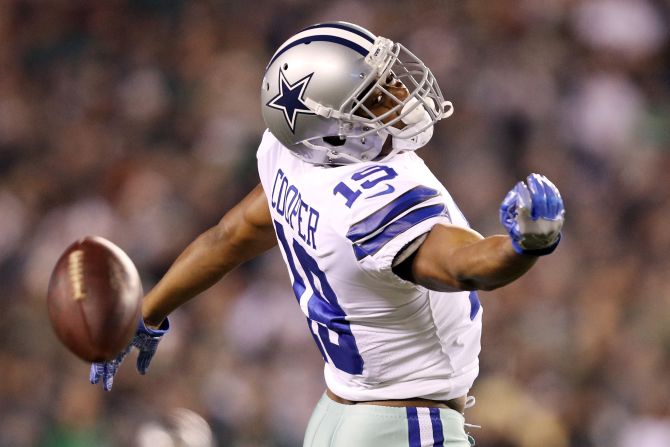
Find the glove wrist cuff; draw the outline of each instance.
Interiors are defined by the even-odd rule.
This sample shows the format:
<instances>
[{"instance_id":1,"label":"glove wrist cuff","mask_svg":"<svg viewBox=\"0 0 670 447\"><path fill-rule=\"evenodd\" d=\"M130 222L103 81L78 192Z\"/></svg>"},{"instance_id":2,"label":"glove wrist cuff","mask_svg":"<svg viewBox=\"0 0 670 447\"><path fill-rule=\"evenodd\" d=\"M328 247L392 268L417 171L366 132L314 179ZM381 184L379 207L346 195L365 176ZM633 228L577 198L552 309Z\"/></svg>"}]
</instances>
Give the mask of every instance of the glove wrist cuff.
<instances>
[{"instance_id":1,"label":"glove wrist cuff","mask_svg":"<svg viewBox=\"0 0 670 447\"><path fill-rule=\"evenodd\" d=\"M559 234L557 238L553 243L548 246L536 249L525 249L519 245L519 241L512 239L512 244L515 251L520 254L535 256L542 256L550 254L554 251L559 244L561 240L561 234Z\"/></svg>"},{"instance_id":2,"label":"glove wrist cuff","mask_svg":"<svg viewBox=\"0 0 670 447\"><path fill-rule=\"evenodd\" d=\"M148 327L141 316L140 318L139 330L144 333L152 337L161 337L170 330L170 325L169 320L167 317L163 320L158 328Z\"/></svg>"}]
</instances>

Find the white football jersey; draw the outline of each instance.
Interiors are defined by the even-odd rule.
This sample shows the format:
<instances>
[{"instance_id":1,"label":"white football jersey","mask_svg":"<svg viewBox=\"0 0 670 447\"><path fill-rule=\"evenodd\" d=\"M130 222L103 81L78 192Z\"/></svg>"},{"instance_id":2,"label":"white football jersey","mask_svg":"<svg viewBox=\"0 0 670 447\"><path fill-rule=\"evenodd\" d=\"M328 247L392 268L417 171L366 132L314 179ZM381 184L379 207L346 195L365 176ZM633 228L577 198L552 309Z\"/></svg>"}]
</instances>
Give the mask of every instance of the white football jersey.
<instances>
[{"instance_id":1,"label":"white football jersey","mask_svg":"<svg viewBox=\"0 0 670 447\"><path fill-rule=\"evenodd\" d=\"M467 227L467 222L449 194L414 152L400 154L383 163L368 162L334 167L316 166L298 159L266 130L257 154L260 177L269 205L281 251L288 268L294 292L307 321L308 327L325 361L325 377L327 385L333 392L346 399L360 401L424 397L437 400L445 400L467 394L478 373L482 311L476 292L438 293L401 279L391 271L394 260L404 248L442 222Z\"/></svg>"}]
</instances>

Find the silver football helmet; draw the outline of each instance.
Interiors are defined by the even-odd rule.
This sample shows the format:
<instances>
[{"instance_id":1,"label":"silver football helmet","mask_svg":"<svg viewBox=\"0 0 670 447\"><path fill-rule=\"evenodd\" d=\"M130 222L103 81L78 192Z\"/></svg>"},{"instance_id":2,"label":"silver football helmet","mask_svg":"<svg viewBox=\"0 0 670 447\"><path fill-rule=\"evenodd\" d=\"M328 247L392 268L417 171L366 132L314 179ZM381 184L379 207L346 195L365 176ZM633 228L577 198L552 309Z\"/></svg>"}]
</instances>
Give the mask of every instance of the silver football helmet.
<instances>
[{"instance_id":1,"label":"silver football helmet","mask_svg":"<svg viewBox=\"0 0 670 447\"><path fill-rule=\"evenodd\" d=\"M289 39L278 48L267 66L261 89L262 114L268 128L277 139L297 156L310 163L335 165L372 160L378 157L387 138L392 137L392 149L383 159L402 151L418 149L431 139L434 123L453 114L453 105L444 99L434 76L424 63L402 45L374 35L364 28L345 22L330 22L310 26ZM398 86L402 87L402 95L398 94Z\"/></svg>"}]
</instances>

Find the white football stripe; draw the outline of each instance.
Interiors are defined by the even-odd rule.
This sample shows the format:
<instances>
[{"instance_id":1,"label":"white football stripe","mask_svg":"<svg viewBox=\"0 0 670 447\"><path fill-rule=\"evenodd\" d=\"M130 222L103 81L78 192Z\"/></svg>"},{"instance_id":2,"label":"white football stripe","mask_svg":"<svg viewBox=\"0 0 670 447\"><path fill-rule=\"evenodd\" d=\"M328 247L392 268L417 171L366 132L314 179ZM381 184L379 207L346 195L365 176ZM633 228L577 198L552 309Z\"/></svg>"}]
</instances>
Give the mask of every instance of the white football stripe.
<instances>
[{"instance_id":1,"label":"white football stripe","mask_svg":"<svg viewBox=\"0 0 670 447\"><path fill-rule=\"evenodd\" d=\"M418 420L419 424L421 444L422 446L433 445L433 433L432 424L428 407L417 407Z\"/></svg>"}]
</instances>

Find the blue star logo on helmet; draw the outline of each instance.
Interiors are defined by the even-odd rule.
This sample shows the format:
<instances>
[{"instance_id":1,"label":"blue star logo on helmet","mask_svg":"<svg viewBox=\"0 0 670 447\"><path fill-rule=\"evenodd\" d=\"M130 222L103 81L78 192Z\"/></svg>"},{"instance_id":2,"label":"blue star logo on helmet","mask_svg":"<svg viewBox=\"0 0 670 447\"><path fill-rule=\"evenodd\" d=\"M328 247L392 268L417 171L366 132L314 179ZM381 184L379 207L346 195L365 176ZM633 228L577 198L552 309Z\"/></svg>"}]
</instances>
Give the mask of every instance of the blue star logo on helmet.
<instances>
[{"instance_id":1,"label":"blue star logo on helmet","mask_svg":"<svg viewBox=\"0 0 670 447\"><path fill-rule=\"evenodd\" d=\"M298 114L314 114L304 102L304 93L314 73L311 73L292 84L286 79L284 72L280 69L279 74L279 93L266 104L268 107L282 111L292 133L295 133L295 129L296 119Z\"/></svg>"}]
</instances>

